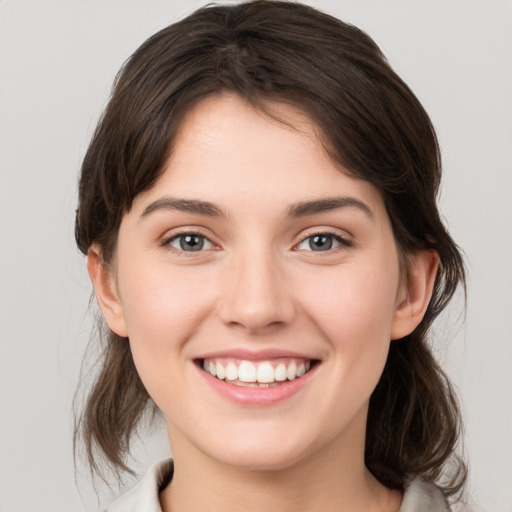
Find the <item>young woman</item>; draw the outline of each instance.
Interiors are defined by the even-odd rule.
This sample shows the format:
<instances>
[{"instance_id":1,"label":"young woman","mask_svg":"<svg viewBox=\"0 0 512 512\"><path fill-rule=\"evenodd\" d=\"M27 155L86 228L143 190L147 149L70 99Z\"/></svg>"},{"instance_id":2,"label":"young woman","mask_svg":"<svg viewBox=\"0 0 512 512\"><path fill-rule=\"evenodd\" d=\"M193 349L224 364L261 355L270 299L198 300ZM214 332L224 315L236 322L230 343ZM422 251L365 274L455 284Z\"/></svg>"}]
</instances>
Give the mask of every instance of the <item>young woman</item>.
<instances>
[{"instance_id":1,"label":"young woman","mask_svg":"<svg viewBox=\"0 0 512 512\"><path fill-rule=\"evenodd\" d=\"M395 74L374 42L358 29L301 4L260 0L243 4L206 7L154 35L137 50L120 72L111 98L86 155L82 168L75 238L87 261L96 296L108 326L101 368L76 429L95 470L102 456L115 470L126 470L131 436L147 412L162 411L174 460L156 464L135 488L110 507L108 511L227 511L231 510L326 511L445 511L464 486L465 468L455 453L460 427L459 409L449 383L428 347L428 329L464 279L463 259L441 221L435 200L440 180L440 152L429 118L409 88Z\"/></svg>"}]
</instances>

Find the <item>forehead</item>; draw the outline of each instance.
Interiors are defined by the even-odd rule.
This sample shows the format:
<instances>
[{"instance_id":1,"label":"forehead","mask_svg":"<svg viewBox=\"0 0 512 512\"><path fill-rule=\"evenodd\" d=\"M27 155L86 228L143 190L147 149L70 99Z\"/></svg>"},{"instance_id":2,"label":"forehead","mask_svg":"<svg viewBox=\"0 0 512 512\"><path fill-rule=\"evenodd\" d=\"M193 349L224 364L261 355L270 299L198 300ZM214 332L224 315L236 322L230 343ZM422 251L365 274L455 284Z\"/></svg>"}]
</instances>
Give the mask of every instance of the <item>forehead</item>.
<instances>
[{"instance_id":1,"label":"forehead","mask_svg":"<svg viewBox=\"0 0 512 512\"><path fill-rule=\"evenodd\" d=\"M245 202L252 201L258 209L280 207L303 200L315 199L337 195L350 195L380 208L382 201L380 192L368 182L352 176L328 157L321 142L321 131L305 113L290 105L274 102L266 102L264 111L255 108L235 93L224 93L200 101L185 116L173 143L171 153L162 175L153 187L136 199L136 203L151 201L162 194L203 199L235 208Z\"/></svg>"},{"instance_id":2,"label":"forehead","mask_svg":"<svg viewBox=\"0 0 512 512\"><path fill-rule=\"evenodd\" d=\"M283 160L294 156L298 158L323 152L323 146L319 143L320 137L319 129L311 119L301 110L285 103L267 100L254 106L237 94L230 92L223 92L204 99L197 104L185 115L174 141L169 164L177 163L181 158L197 157L201 155L220 156L252 155L256 152L260 155L259 161L271 156L275 159L277 155L272 153L276 146L288 145L288 150L282 154Z\"/></svg>"}]
</instances>

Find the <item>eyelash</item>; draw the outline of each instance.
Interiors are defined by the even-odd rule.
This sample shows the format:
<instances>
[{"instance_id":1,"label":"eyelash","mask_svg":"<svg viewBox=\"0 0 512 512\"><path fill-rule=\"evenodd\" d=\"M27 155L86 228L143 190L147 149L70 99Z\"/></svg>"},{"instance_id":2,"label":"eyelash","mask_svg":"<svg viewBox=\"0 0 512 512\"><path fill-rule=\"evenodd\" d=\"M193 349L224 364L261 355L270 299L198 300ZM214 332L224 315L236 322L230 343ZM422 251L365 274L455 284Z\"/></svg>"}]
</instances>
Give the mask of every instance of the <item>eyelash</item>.
<instances>
[{"instance_id":1,"label":"eyelash","mask_svg":"<svg viewBox=\"0 0 512 512\"><path fill-rule=\"evenodd\" d=\"M300 249L295 249L308 240L318 236L325 236L330 237L340 245L325 251L315 251L311 250L306 252L328 253L332 254L332 253L344 248L348 248L353 246L353 242L343 237L339 234L335 232L331 231L321 231L312 233L305 237L297 244L294 247L295 250L302 250Z\"/></svg>"},{"instance_id":2,"label":"eyelash","mask_svg":"<svg viewBox=\"0 0 512 512\"><path fill-rule=\"evenodd\" d=\"M167 248L180 255L192 256L194 252L200 253L205 251L202 248L196 251L186 251L172 246L171 243L185 236L196 236L200 238L214 246L216 245L204 234L198 231L185 231L173 235L164 239L161 243L161 246ZM305 252L332 253L343 248L348 248L353 246L353 242L341 236L337 233L330 231L321 231L319 232L315 232L303 238L299 243L295 245L293 249L299 251L298 247L310 239L317 236L323 236L330 237L340 245L338 247L330 248L325 251L315 251L311 250Z\"/></svg>"},{"instance_id":3,"label":"eyelash","mask_svg":"<svg viewBox=\"0 0 512 512\"><path fill-rule=\"evenodd\" d=\"M191 230L177 233L171 236L164 239L161 244L162 247L165 247L180 255L192 256L195 252L199 253L204 252L202 249L195 251L187 251L172 246L171 243L184 237L189 236L196 236L208 242L213 246L215 246L214 242L211 241L209 237L202 233L198 231Z\"/></svg>"}]
</instances>

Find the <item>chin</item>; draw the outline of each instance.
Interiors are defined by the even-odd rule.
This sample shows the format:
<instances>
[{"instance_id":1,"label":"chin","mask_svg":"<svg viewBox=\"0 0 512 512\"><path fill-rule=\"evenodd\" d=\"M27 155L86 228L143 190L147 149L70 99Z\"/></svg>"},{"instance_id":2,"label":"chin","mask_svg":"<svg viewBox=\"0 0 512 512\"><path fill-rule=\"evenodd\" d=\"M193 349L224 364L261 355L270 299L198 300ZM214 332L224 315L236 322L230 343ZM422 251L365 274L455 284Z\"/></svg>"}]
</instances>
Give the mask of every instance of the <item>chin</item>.
<instances>
[{"instance_id":1,"label":"chin","mask_svg":"<svg viewBox=\"0 0 512 512\"><path fill-rule=\"evenodd\" d=\"M271 436L268 432L260 435L246 435L241 439L231 436L221 444L217 442L214 446L210 446L208 452L209 456L220 463L233 468L250 471L280 471L288 469L307 458L313 449L310 442L305 439L301 442L297 439L292 439L281 431L277 435Z\"/></svg>"},{"instance_id":2,"label":"chin","mask_svg":"<svg viewBox=\"0 0 512 512\"><path fill-rule=\"evenodd\" d=\"M251 471L270 472L283 471L291 468L301 461L303 457L296 451L293 453L264 453L260 450L254 450L233 454L229 454L217 460L227 466L241 470Z\"/></svg>"}]
</instances>

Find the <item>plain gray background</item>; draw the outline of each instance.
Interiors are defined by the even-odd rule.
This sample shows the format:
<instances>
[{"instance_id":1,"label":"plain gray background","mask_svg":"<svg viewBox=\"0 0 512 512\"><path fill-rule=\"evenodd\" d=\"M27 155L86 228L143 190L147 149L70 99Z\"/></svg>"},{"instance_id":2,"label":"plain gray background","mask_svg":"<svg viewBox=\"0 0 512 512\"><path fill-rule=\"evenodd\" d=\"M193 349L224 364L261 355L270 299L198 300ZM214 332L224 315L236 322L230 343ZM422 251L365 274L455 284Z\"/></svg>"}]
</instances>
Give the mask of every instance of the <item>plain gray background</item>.
<instances>
[{"instance_id":1,"label":"plain gray background","mask_svg":"<svg viewBox=\"0 0 512 512\"><path fill-rule=\"evenodd\" d=\"M71 444L71 404L81 360L93 321L88 309L91 288L85 270L85 262L74 246L73 233L77 173L93 128L108 97L111 82L123 61L151 34L203 4L199 1L119 0L0 0L0 431L0 512L68 512L98 509L98 502L82 466L78 474L79 492L76 487ZM471 464L470 492L487 511L512 512L512 369L512 148L512 72L511 1L503 0L408 0L398 1L312 0L308 2L364 29L377 41L394 67L421 99L437 128L443 152L445 172L441 203L448 227L466 253L469 275L467 319L463 323L460 300L437 326L436 351L460 391L466 418L466 447ZM160 433L149 444L139 443L137 468L144 470L151 461L167 456L165 436ZM101 487L103 505L111 499Z\"/></svg>"}]
</instances>

